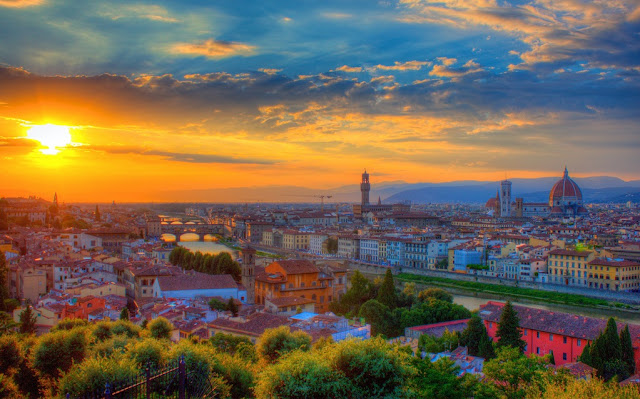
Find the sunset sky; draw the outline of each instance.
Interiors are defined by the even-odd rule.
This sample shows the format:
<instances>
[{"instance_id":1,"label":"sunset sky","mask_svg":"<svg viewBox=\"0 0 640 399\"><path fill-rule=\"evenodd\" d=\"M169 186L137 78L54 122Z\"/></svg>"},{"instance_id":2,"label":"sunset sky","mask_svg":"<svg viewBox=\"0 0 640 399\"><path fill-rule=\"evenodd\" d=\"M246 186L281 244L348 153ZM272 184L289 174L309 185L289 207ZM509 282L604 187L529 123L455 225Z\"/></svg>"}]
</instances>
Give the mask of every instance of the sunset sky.
<instances>
[{"instance_id":1,"label":"sunset sky","mask_svg":"<svg viewBox=\"0 0 640 399\"><path fill-rule=\"evenodd\" d=\"M611 175L627 180L640 179L640 0L571 0L503 1L484 0L316 1L185 1L144 3L114 1L0 0L0 196L39 195L49 199L55 190L65 201L163 201L166 191L277 185L329 188L356 182L365 167L374 181L432 182L550 176L560 176L566 163L573 176ZM45 144L31 128L46 124L69 127L71 143Z\"/></svg>"}]
</instances>

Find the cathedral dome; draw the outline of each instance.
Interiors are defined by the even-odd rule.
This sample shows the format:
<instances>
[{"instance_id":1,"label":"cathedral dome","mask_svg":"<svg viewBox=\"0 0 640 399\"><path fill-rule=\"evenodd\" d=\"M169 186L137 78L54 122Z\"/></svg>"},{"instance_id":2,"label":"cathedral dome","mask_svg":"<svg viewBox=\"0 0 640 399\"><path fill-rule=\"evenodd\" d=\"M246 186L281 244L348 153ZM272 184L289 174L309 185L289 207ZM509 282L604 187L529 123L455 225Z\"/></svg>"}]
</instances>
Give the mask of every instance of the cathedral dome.
<instances>
[{"instance_id":1,"label":"cathedral dome","mask_svg":"<svg viewBox=\"0 0 640 399\"><path fill-rule=\"evenodd\" d=\"M569 176L567 168L565 167L564 175L552 188L549 195L549 207L561 207L573 205L582 205L583 201L582 193L579 187Z\"/></svg>"}]
</instances>

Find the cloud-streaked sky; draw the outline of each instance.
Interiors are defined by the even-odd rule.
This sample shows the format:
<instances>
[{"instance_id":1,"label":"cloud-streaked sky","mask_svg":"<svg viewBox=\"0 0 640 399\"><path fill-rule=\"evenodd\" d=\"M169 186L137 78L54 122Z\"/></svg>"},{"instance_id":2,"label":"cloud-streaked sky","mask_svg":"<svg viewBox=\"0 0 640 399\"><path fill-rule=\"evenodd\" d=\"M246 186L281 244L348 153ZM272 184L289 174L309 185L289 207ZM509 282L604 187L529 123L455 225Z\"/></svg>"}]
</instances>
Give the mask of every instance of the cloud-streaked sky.
<instances>
[{"instance_id":1,"label":"cloud-streaked sky","mask_svg":"<svg viewBox=\"0 0 640 399\"><path fill-rule=\"evenodd\" d=\"M54 190L69 201L162 200L159 193L174 189L184 190L272 185L290 185L327 188L357 182L364 167L372 173L373 182L401 180L409 182L502 179L506 174L513 177L559 176L566 164L574 176L613 175L627 180L640 178L640 0L545 0L529 1L459 0L341 1L169 2L139 3L120 1L0 0L0 157L4 163L0 195L50 195ZM55 155L43 154L37 142L26 138L29 127L46 123L70 126L73 144Z\"/></svg>"}]
</instances>

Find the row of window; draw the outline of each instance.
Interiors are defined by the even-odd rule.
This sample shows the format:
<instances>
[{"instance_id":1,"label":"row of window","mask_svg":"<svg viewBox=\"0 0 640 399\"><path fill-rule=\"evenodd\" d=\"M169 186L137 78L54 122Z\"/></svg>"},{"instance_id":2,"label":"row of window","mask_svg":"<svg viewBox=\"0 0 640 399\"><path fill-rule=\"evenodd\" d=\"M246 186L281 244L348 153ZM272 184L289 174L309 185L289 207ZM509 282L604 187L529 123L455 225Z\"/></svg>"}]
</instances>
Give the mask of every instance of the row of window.
<instances>
[{"instance_id":1,"label":"row of window","mask_svg":"<svg viewBox=\"0 0 640 399\"><path fill-rule=\"evenodd\" d=\"M526 329L523 329L523 336L528 336L528 334L530 330ZM553 333L549 333L549 341L553 341L554 339L554 335ZM567 344L568 340L567 336L562 336L563 340L563 344ZM577 339L576 343L578 347L580 347L582 342L581 343L581 339ZM539 339L540 337L540 331L536 331L536 338ZM489 329L491 329L493 325L492 322L488 322Z\"/></svg>"}]
</instances>

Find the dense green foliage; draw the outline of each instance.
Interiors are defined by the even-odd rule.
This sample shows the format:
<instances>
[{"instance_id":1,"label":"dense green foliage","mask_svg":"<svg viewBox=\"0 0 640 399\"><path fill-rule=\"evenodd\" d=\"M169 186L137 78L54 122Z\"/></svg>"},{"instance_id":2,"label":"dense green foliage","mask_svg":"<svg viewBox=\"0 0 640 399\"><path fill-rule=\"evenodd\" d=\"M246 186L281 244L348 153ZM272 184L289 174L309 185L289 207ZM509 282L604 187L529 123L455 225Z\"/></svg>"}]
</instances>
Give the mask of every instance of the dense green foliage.
<instances>
[{"instance_id":1,"label":"dense green foliage","mask_svg":"<svg viewBox=\"0 0 640 399\"><path fill-rule=\"evenodd\" d=\"M156 339L171 339L171 331L173 330L173 326L168 320L163 317L158 317L149 322L147 328L149 330L150 336Z\"/></svg>"},{"instance_id":2,"label":"dense green foliage","mask_svg":"<svg viewBox=\"0 0 640 399\"><path fill-rule=\"evenodd\" d=\"M215 298L212 298L208 303L208 304L212 310L225 311L229 310L228 309L227 303L226 303Z\"/></svg>"},{"instance_id":3,"label":"dense green foliage","mask_svg":"<svg viewBox=\"0 0 640 399\"><path fill-rule=\"evenodd\" d=\"M256 398L336 398L397 398L406 397L409 392L409 382L413 372L410 363L410 358L406 353L388 345L380 338L363 341L345 341L325 347L321 350L297 351L283 358L279 362L268 368L259 376L256 391Z\"/></svg>"},{"instance_id":4,"label":"dense green foliage","mask_svg":"<svg viewBox=\"0 0 640 399\"><path fill-rule=\"evenodd\" d=\"M26 306L24 310L20 313L19 317L19 321L20 325L19 328L19 332L28 334L35 333L36 329L36 316L33 311L33 309L28 300L27 301Z\"/></svg>"},{"instance_id":5,"label":"dense green foliage","mask_svg":"<svg viewBox=\"0 0 640 399\"><path fill-rule=\"evenodd\" d=\"M377 299L381 304L385 305L391 309L396 308L398 299L395 288L393 276L391 270L387 269L381 286L378 291Z\"/></svg>"},{"instance_id":6,"label":"dense green foliage","mask_svg":"<svg viewBox=\"0 0 640 399\"><path fill-rule=\"evenodd\" d=\"M526 397L528 392L532 391L543 392L545 387L551 384L563 382L570 378L566 369L559 369L557 370L549 365L549 357L541 357L534 355L524 356L517 347L504 347L498 350L496 358L485 363L483 371L489 383L492 384L497 393L496 397L513 398L522 398Z\"/></svg>"},{"instance_id":7,"label":"dense green foliage","mask_svg":"<svg viewBox=\"0 0 640 399\"><path fill-rule=\"evenodd\" d=\"M185 248L180 246L176 246L169 255L169 260L171 264L175 265L187 270L193 270L204 273L211 274L229 274L233 276L236 281L240 281L241 275L241 269L238 263L232 260L230 253L222 252L216 255L204 254L198 251L195 254Z\"/></svg>"},{"instance_id":8,"label":"dense green foliage","mask_svg":"<svg viewBox=\"0 0 640 399\"><path fill-rule=\"evenodd\" d=\"M495 357L495 353L492 340L488 334L485 326L480 317L476 314L474 314L467 324L467 328L461 333L460 344L467 347L469 355L482 357L487 360L489 360Z\"/></svg>"},{"instance_id":9,"label":"dense green foliage","mask_svg":"<svg viewBox=\"0 0 640 399\"><path fill-rule=\"evenodd\" d=\"M628 374L632 376L635 372L635 364L633 346L629 329L628 325L621 331L620 338L621 348L622 352L621 359L628 367Z\"/></svg>"},{"instance_id":10,"label":"dense green foliage","mask_svg":"<svg viewBox=\"0 0 640 399\"><path fill-rule=\"evenodd\" d=\"M457 280L438 277L433 277L418 275L407 273L400 273L395 277L402 281L438 285L444 287L461 288L468 291L484 292L504 295L516 297L524 297L543 300L547 302L551 302L583 306L598 306L611 307L612 303L606 300L587 297L575 294L570 294L551 291L547 291L493 284ZM629 306L621 303L613 303L613 306L623 308Z\"/></svg>"},{"instance_id":11,"label":"dense green foliage","mask_svg":"<svg viewBox=\"0 0 640 399\"><path fill-rule=\"evenodd\" d=\"M585 347L580 357L580 361L593 367L597 370L599 376L607 380L617 376L620 381L635 373L635 363L633 357L633 348L629 331L627 325L621 332L619 336L617 332L617 324L613 318L610 318L604 331L594 340L592 344Z\"/></svg>"},{"instance_id":12,"label":"dense green foliage","mask_svg":"<svg viewBox=\"0 0 640 399\"><path fill-rule=\"evenodd\" d=\"M404 328L421 325L468 318L472 315L462 305L452 304L452 295L441 289L431 289L415 294L415 286L410 285L401 291L395 288L394 278L390 271L386 273L384 278L371 282L356 270L351 280L351 287L339 301L331 303L330 309L339 314L364 318L367 323L371 324L373 335L381 334L387 337L395 337L404 333Z\"/></svg>"},{"instance_id":13,"label":"dense green foliage","mask_svg":"<svg viewBox=\"0 0 640 399\"><path fill-rule=\"evenodd\" d=\"M419 292L417 297L419 301L426 302L430 298L441 300L446 302L453 303L453 295L444 290L440 288L429 288Z\"/></svg>"},{"instance_id":14,"label":"dense green foliage","mask_svg":"<svg viewBox=\"0 0 640 399\"><path fill-rule=\"evenodd\" d=\"M451 332L446 329L445 330L441 337L437 338L427 334L420 335L418 349L427 353L437 353L454 350L460 345L460 334L457 332Z\"/></svg>"},{"instance_id":15,"label":"dense green foliage","mask_svg":"<svg viewBox=\"0 0 640 399\"><path fill-rule=\"evenodd\" d=\"M377 287L372 283L357 270L356 270L351 277L350 281L351 286L339 301L335 301L330 304L330 310L338 314L357 315L360 309L360 306L369 300L375 298L377 295Z\"/></svg>"},{"instance_id":16,"label":"dense green foliage","mask_svg":"<svg viewBox=\"0 0 640 399\"><path fill-rule=\"evenodd\" d=\"M521 332L519 326L519 319L510 301L507 301L502 310L496 333L496 337L498 338L497 345L499 348L508 347L512 347L517 349L523 353L526 345L525 341L521 339Z\"/></svg>"},{"instance_id":17,"label":"dense green foliage","mask_svg":"<svg viewBox=\"0 0 640 399\"><path fill-rule=\"evenodd\" d=\"M120 386L143 372L146 367L156 368L166 366L183 356L189 371L214 383L217 397L234 399L251 398L418 398L566 398L576 399L609 398L640 399L638 391L603 383L599 380L577 384L571 376L548 366L548 357L524 356L515 348L500 349L496 359L485 362L485 379L481 380L472 375L457 376L459 369L446 358L433 363L413 356L408 348L388 344L378 336L366 341L348 340L337 343L322 339L311 346L311 338L303 332L292 332L286 327L265 331L256 347L247 338L218 333L208 340L183 339L178 343L152 337L151 327L164 331L169 322L148 322L148 328L143 330L127 321L92 323L64 320L51 332L42 336L10 334L0 337L0 398L64 398L67 393L72 397L93 392L102 392L107 382L112 386ZM456 334L450 332L438 345L455 345ZM150 397L163 397L157 391ZM444 302L430 297L430 302ZM572 392L571 396L564 394L565 390Z\"/></svg>"},{"instance_id":18,"label":"dense green foliage","mask_svg":"<svg viewBox=\"0 0 640 399\"><path fill-rule=\"evenodd\" d=\"M265 331L256 349L261 360L267 363L273 363L282 356L290 352L297 350L308 351L311 347L311 337L307 334L301 331L291 332L287 325Z\"/></svg>"}]
</instances>

